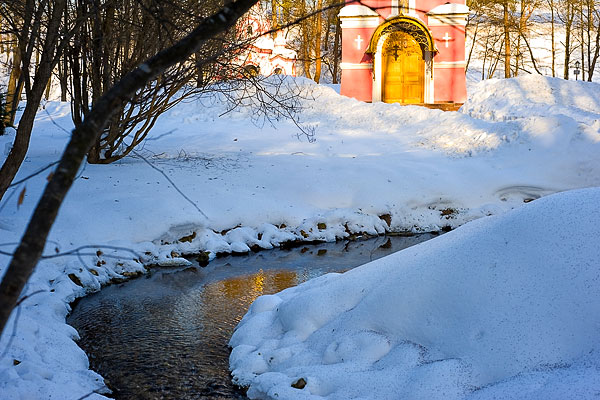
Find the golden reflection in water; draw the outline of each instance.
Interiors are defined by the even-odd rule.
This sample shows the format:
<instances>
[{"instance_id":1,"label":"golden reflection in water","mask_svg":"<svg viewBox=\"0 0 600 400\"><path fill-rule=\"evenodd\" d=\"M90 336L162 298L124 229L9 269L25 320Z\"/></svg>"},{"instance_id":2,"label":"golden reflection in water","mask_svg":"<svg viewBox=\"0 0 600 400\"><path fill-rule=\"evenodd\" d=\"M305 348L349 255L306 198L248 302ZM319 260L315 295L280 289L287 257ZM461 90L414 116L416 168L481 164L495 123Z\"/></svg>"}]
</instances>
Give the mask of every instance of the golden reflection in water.
<instances>
[{"instance_id":1,"label":"golden reflection in water","mask_svg":"<svg viewBox=\"0 0 600 400\"><path fill-rule=\"evenodd\" d=\"M280 271L282 272L275 273L273 277L274 286L278 292L286 288L294 286L299 283L298 277L296 271Z\"/></svg>"},{"instance_id":2,"label":"golden reflection in water","mask_svg":"<svg viewBox=\"0 0 600 400\"><path fill-rule=\"evenodd\" d=\"M238 316L232 321L235 325L246 312L253 301L260 296L266 294L273 294L295 285L302 281L296 271L282 270L269 270L265 271L261 269L255 274L227 279L222 281L211 283L204 287L201 296L204 304L203 317L209 320L217 319L224 315Z\"/></svg>"},{"instance_id":3,"label":"golden reflection in water","mask_svg":"<svg viewBox=\"0 0 600 400\"><path fill-rule=\"evenodd\" d=\"M212 290L216 289L228 298L233 299L249 298L252 301L264 294L270 294L281 291L298 283L298 276L296 271L268 271L266 272L261 269L256 274L228 279L220 282L216 285L210 285Z\"/></svg>"}]
</instances>

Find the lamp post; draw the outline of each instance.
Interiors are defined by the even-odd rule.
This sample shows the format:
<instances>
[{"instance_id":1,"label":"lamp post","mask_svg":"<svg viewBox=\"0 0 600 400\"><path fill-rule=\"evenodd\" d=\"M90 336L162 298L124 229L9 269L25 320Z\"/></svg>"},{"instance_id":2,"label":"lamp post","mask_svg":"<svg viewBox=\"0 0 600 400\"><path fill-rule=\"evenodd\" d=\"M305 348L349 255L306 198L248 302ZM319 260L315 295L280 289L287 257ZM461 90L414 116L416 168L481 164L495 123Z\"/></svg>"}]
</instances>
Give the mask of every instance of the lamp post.
<instances>
[{"instance_id":1,"label":"lamp post","mask_svg":"<svg viewBox=\"0 0 600 400\"><path fill-rule=\"evenodd\" d=\"M577 80L578 80L578 76L580 73L581 72L579 68L580 68L580 64L581 65L579 61L576 61L575 64L575 68L574 72L576 79Z\"/></svg>"}]
</instances>

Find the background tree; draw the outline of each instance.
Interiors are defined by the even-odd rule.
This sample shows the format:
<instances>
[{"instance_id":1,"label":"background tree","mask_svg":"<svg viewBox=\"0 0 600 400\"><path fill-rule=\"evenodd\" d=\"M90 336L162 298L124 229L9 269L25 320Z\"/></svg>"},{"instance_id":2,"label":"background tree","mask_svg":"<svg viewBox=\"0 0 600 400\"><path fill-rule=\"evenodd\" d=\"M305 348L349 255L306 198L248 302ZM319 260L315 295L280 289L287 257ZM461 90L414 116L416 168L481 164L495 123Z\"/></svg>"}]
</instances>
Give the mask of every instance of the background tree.
<instances>
[{"instance_id":1,"label":"background tree","mask_svg":"<svg viewBox=\"0 0 600 400\"><path fill-rule=\"evenodd\" d=\"M341 29L338 16L340 10L344 4L339 0L303 0L295 2L287 0L273 0L268 4L271 14L276 16L278 26L285 25L306 15L312 14L314 16L302 20L288 35L293 38L291 45L298 55L298 60L301 67L301 74L319 83L323 77L323 66L326 67L326 75L328 79L335 83L339 82L339 61L341 57Z\"/></svg>"},{"instance_id":2,"label":"background tree","mask_svg":"<svg viewBox=\"0 0 600 400\"><path fill-rule=\"evenodd\" d=\"M185 0L175 0L167 3L154 0L96 0L92 1L78 0L78 12L85 14L95 9L93 17L85 20L66 56L69 63L69 78L72 89L72 115L75 126L80 125L91 107L123 76L153 54L181 39L186 31L180 27L192 26L198 23L198 16L208 15L217 9L219 1L200 2ZM191 94L197 93L215 81L208 74L217 70L204 64L202 69L190 62L176 64L138 90L130 100L122 103L119 110L112 117L88 154L87 160L91 163L110 163L126 156L143 141L160 115ZM199 60L205 59L207 54L213 54L218 47L229 48L234 41L235 29L228 34L224 34L209 41L194 56ZM231 73L223 66L220 70L220 76ZM232 59L224 54L221 58ZM197 85L189 85L193 80Z\"/></svg>"},{"instance_id":3,"label":"background tree","mask_svg":"<svg viewBox=\"0 0 600 400\"><path fill-rule=\"evenodd\" d=\"M473 60L479 61L476 66L482 68L482 79L492 78L498 67L504 67L504 77L512 77L524 72L544 74L555 76L559 74L557 65L563 64L562 76L566 79L570 78L575 58L580 62L581 78L589 80L597 65L598 44L600 44L599 25L600 2L595 0L471 0L467 2L471 10L468 27L471 38L468 67L473 69ZM549 43L541 47L540 43Z\"/></svg>"},{"instance_id":4,"label":"background tree","mask_svg":"<svg viewBox=\"0 0 600 400\"><path fill-rule=\"evenodd\" d=\"M203 44L234 26L238 18L244 14L258 0L235 0L210 17L202 19L194 30L168 48L162 50L122 78L98 100L79 126L74 129L71 139L62 156L59 165L44 191L31 219L0 284L0 333L2 332L25 284L29 278L42 253L48 235L63 200L73 182L84 157L113 114L118 111L121 104L129 99L148 82L154 79L175 64L185 62L201 48Z\"/></svg>"},{"instance_id":5,"label":"background tree","mask_svg":"<svg viewBox=\"0 0 600 400\"><path fill-rule=\"evenodd\" d=\"M68 36L62 35L60 27L63 22L64 9L68 6L67 0L6 0L0 10L0 16L14 38L13 48L16 52L13 61L13 70L16 84L9 84L7 95L7 107L11 120L14 120L14 115L20 100L20 89L24 88L27 102L20 119L11 151L0 169L0 200L1 200L23 161L28 150L34 119L53 70L68 42ZM35 62L35 54L39 54L39 61ZM76 25L71 29L77 29Z\"/></svg>"},{"instance_id":6,"label":"background tree","mask_svg":"<svg viewBox=\"0 0 600 400\"><path fill-rule=\"evenodd\" d=\"M587 43L594 43L590 45L588 53L591 57L589 65L590 65L589 70L588 79L591 83L597 64L598 60L600 56L600 1L590 1L590 6L588 9L589 21L591 29L587 31L595 32L595 34L590 37L590 41Z\"/></svg>"},{"instance_id":7,"label":"background tree","mask_svg":"<svg viewBox=\"0 0 600 400\"><path fill-rule=\"evenodd\" d=\"M223 44L222 37L233 31L237 20L255 4L258 0L233 0L208 17L199 18L195 29L137 66L127 73L95 101L91 109L73 131L69 142L36 207L22 238L0 283L0 335L3 330L22 290L33 271L43 251L47 237L65 197L84 159L115 113L120 112L123 103L128 103L150 82L157 80L171 68L181 64L195 71L218 64L221 57L236 49L242 53L248 42L234 43L230 46L208 46L216 40ZM268 118L291 117L299 98L296 92L278 84L285 81L283 77L249 78L223 76L219 69L220 82L235 84L225 86L219 93L225 97L230 96L235 100L231 105L258 102L259 108L254 110ZM269 82L275 82L271 85L269 90ZM193 55L194 63L190 62Z\"/></svg>"},{"instance_id":8,"label":"background tree","mask_svg":"<svg viewBox=\"0 0 600 400\"><path fill-rule=\"evenodd\" d=\"M565 32L563 45L565 53L563 67L563 77L568 80L570 71L570 62L573 49L571 39L573 24L575 17L575 8L572 0L563 0L559 2L559 11L557 14L558 19L564 26L564 32Z\"/></svg>"}]
</instances>

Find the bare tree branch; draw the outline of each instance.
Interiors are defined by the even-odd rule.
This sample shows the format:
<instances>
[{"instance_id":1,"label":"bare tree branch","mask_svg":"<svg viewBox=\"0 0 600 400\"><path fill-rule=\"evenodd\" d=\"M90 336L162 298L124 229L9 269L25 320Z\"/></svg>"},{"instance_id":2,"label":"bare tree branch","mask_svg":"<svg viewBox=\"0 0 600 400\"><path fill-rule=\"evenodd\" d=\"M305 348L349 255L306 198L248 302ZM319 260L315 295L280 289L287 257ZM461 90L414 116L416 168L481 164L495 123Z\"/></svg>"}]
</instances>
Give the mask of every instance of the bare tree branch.
<instances>
[{"instance_id":1,"label":"bare tree branch","mask_svg":"<svg viewBox=\"0 0 600 400\"><path fill-rule=\"evenodd\" d=\"M190 34L172 46L158 53L126 75L98 100L81 125L74 130L72 137L64 152L54 175L46 187L29 223L22 239L8 267L0 285L0 333L3 331L25 285L32 273L43 251L48 234L55 220L61 205L74 180L85 155L121 102L127 102L140 88L174 64L184 61L198 50L204 42L234 26L237 20L255 4L258 0L238 0L229 3L218 12L211 16L202 20Z\"/></svg>"}]
</instances>

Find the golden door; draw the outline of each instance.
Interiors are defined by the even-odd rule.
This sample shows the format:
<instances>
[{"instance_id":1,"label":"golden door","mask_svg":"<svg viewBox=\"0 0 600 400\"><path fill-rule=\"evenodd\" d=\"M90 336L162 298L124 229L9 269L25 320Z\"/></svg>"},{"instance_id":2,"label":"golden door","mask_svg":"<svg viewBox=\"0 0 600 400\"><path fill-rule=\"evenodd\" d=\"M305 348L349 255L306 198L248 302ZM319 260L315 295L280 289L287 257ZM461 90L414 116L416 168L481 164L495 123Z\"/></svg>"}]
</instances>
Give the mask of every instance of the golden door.
<instances>
[{"instance_id":1,"label":"golden door","mask_svg":"<svg viewBox=\"0 0 600 400\"><path fill-rule=\"evenodd\" d=\"M382 97L384 102L389 103L397 102L411 104L424 102L424 63L420 46L410 34L401 31L393 33L389 36L384 44L383 50L382 65L383 80L382 89Z\"/></svg>"}]
</instances>

